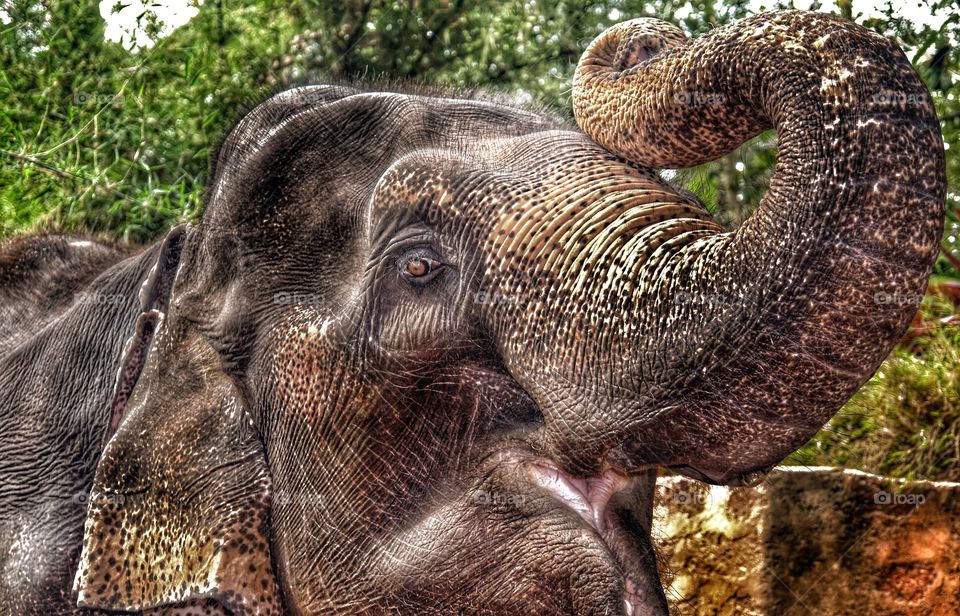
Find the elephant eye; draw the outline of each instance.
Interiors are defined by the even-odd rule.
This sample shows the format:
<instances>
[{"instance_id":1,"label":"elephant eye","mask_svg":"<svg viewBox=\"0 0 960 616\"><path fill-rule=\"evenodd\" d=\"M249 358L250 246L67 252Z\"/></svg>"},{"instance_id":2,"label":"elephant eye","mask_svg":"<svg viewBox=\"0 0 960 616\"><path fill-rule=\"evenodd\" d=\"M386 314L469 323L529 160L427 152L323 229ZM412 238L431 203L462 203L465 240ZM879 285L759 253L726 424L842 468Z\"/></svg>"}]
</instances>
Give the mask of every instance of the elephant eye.
<instances>
[{"instance_id":1,"label":"elephant eye","mask_svg":"<svg viewBox=\"0 0 960 616\"><path fill-rule=\"evenodd\" d=\"M437 256L423 250L419 250L405 255L399 262L400 273L411 282L417 284L424 284L430 281L438 275L443 268L443 264Z\"/></svg>"}]
</instances>

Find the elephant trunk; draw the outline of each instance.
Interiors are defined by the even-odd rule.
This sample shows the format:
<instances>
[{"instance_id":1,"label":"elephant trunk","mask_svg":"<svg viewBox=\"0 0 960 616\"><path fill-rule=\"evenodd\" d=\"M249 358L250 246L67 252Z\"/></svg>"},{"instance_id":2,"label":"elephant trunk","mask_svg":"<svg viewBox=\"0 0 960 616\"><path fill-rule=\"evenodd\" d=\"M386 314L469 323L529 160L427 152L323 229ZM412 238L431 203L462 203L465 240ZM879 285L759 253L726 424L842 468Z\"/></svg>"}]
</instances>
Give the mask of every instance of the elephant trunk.
<instances>
[{"instance_id":1,"label":"elephant trunk","mask_svg":"<svg viewBox=\"0 0 960 616\"><path fill-rule=\"evenodd\" d=\"M587 49L577 69L573 93L575 117L583 130L612 153L648 167L688 167L718 158L768 127L777 129L779 154L769 188L756 213L735 232L701 235L649 256L639 275L635 330L643 331L634 351L634 366L641 366L643 356L658 358L642 377L654 394L661 408L639 415L607 458L613 465L668 464L714 482L732 482L776 462L808 439L878 367L907 326L925 290L942 231L945 188L943 145L930 95L902 52L887 39L849 22L824 14L784 12L756 16L688 41L677 28L656 20L636 20L610 28Z\"/></svg>"}]
</instances>

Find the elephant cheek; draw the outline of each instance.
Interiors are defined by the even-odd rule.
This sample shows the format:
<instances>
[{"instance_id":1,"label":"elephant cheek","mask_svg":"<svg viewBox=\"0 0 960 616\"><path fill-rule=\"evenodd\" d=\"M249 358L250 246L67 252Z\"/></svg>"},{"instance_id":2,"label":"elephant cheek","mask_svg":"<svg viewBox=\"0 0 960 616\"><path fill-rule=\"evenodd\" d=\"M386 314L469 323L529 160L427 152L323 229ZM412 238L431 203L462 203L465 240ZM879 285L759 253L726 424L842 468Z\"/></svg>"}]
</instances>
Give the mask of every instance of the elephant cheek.
<instances>
[{"instance_id":1,"label":"elephant cheek","mask_svg":"<svg viewBox=\"0 0 960 616\"><path fill-rule=\"evenodd\" d=\"M294 320L275 330L269 364L262 369L258 390L266 392L261 413L264 443L274 489L271 510L273 545L279 576L289 605L298 607L300 613L319 613L307 609L315 598L324 594L323 580L336 578L349 564L339 561L335 552L342 544L317 531L318 527L335 528L358 513L350 507L356 500L358 452L363 450L363 421L378 398L376 390L363 384L359 378L361 371L347 356L328 321L318 318Z\"/></svg>"}]
</instances>

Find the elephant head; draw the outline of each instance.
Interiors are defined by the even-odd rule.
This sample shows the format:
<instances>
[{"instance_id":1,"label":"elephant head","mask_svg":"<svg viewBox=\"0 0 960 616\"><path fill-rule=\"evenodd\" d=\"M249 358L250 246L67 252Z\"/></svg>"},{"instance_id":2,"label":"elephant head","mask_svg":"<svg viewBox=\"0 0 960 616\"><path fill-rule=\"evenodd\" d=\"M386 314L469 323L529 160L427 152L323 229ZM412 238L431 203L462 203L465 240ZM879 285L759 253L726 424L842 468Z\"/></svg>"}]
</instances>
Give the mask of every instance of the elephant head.
<instances>
[{"instance_id":1,"label":"elephant head","mask_svg":"<svg viewBox=\"0 0 960 616\"><path fill-rule=\"evenodd\" d=\"M203 223L171 236L142 295L145 313L121 373L115 425L98 466L76 584L82 606L134 610L212 598L236 614L402 613L665 614L666 606L648 539L655 468L664 465L712 482L743 482L801 445L874 371L905 328L916 306L873 301L877 293L922 295L936 253L945 194L942 145L929 95L901 51L878 35L832 16L792 12L761 15L690 41L669 24L643 19L611 28L590 46L577 69L573 101L581 132L543 115L479 100L313 86L282 91L250 112L231 131L215 160ZM735 232L724 232L697 199L660 178L651 167L682 167L716 158L767 127L777 128L780 153L769 191L754 216Z\"/></svg>"}]
</instances>

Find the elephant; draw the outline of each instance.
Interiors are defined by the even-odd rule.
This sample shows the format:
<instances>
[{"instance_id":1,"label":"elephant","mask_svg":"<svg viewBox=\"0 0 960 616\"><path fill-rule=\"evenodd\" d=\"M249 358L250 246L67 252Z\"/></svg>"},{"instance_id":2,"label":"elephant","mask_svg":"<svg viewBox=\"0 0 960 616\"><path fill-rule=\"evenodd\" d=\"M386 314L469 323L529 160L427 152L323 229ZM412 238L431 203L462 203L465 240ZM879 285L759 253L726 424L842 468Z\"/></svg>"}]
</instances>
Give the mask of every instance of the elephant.
<instances>
[{"instance_id":1,"label":"elephant","mask_svg":"<svg viewBox=\"0 0 960 616\"><path fill-rule=\"evenodd\" d=\"M716 484L750 484L812 436L875 371L909 324L917 302L876 302L876 294L922 297L942 233L945 198L944 149L930 95L899 47L873 32L831 15L789 11L755 15L692 40L668 22L642 18L611 27L588 46L575 72L572 95L575 123L505 102L425 90L389 91L346 85L303 85L274 94L238 120L212 160L202 220L141 249L71 235L16 238L0 245L1 331L0 603L4 614L146 613L151 614L668 614L651 539L653 493L659 468ZM666 181L657 169L688 167L715 159L770 127L777 130L779 154L769 188L754 215L733 232L722 227L695 195Z\"/></svg>"}]
</instances>

